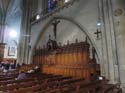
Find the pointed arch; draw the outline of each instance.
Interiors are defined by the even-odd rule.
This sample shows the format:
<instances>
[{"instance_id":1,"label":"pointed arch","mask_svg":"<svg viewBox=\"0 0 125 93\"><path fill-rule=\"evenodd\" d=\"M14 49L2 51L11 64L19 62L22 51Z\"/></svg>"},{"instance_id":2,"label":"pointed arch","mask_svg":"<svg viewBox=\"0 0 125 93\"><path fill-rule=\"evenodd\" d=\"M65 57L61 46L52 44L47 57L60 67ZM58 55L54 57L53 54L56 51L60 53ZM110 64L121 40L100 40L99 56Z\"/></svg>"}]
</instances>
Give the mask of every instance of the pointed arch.
<instances>
[{"instance_id":1,"label":"pointed arch","mask_svg":"<svg viewBox=\"0 0 125 93\"><path fill-rule=\"evenodd\" d=\"M76 24L76 28L77 26L80 30L81 31L87 36L89 41L90 41L90 43L94 48L95 46L97 58L98 62L101 62L101 55L100 57L99 52L95 43L91 38L91 35L90 34L85 27L84 27L79 23L72 18L70 17L59 16L55 16L51 18L45 25L41 30L39 33L35 43L33 47L32 45L30 56L29 60L30 59L29 61L31 61L31 59L33 55L33 53L37 45L40 41L40 39L42 36L46 31L46 30L48 27L53 21L53 20L58 19L66 20L74 24L75 26Z\"/></svg>"}]
</instances>

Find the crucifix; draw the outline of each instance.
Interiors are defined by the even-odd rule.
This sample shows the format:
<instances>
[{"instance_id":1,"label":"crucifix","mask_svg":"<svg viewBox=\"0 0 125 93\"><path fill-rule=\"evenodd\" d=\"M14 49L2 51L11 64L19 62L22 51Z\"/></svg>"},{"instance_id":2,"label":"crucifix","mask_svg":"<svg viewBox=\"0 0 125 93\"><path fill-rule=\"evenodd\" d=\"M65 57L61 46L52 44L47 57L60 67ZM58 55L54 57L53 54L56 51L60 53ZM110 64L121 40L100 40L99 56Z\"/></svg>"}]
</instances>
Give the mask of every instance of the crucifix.
<instances>
[{"instance_id":1,"label":"crucifix","mask_svg":"<svg viewBox=\"0 0 125 93\"><path fill-rule=\"evenodd\" d=\"M55 39L56 39L57 26L59 22L60 24L60 20L55 20L52 22L54 35Z\"/></svg>"},{"instance_id":2,"label":"crucifix","mask_svg":"<svg viewBox=\"0 0 125 93\"><path fill-rule=\"evenodd\" d=\"M97 35L97 39L100 39L100 37L99 37L101 33L102 32L97 29L95 33L93 33Z\"/></svg>"}]
</instances>

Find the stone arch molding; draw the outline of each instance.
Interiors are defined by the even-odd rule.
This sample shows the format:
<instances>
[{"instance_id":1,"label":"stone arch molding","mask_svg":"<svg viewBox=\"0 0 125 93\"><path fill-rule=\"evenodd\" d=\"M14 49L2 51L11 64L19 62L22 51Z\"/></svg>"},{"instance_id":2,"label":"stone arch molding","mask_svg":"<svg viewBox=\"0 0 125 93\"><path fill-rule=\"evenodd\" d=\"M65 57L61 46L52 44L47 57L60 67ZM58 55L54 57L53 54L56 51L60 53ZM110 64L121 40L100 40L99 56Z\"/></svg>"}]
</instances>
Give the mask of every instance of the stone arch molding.
<instances>
[{"instance_id":1,"label":"stone arch molding","mask_svg":"<svg viewBox=\"0 0 125 93\"><path fill-rule=\"evenodd\" d=\"M81 31L88 37L88 39L93 47L95 47L97 55L97 58L98 62L101 62L101 56L99 54L99 50L98 50L96 45L92 38L91 37L90 33L88 32L86 28L72 18L71 17L69 18L70 17L59 16L55 16L51 18L44 26L41 30L40 33L39 33L35 43L34 46L32 46L30 53L29 59L30 63L32 60L31 59L33 55L33 53L35 49L37 46L37 44L39 44L41 38L44 34L46 31L46 30L50 24L51 24L53 20L58 19L60 19L68 21L74 24L75 26L76 24L76 28L77 26L80 30Z\"/></svg>"}]
</instances>

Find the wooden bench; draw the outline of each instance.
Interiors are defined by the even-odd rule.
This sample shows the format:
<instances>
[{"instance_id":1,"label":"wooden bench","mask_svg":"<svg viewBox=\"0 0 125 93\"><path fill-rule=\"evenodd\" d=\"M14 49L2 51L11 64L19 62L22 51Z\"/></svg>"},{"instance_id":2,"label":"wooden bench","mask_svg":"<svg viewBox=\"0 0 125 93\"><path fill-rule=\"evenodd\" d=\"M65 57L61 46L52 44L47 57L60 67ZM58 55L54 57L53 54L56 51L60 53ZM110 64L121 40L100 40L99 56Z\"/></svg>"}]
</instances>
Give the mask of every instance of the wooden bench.
<instances>
[{"instance_id":1,"label":"wooden bench","mask_svg":"<svg viewBox=\"0 0 125 93\"><path fill-rule=\"evenodd\" d=\"M5 78L0 78L0 82L1 81L11 80L15 78L13 77L7 77Z\"/></svg>"},{"instance_id":2,"label":"wooden bench","mask_svg":"<svg viewBox=\"0 0 125 93\"><path fill-rule=\"evenodd\" d=\"M41 86L39 85L35 85L37 86L34 86L26 88L21 88L17 90L7 92L10 93L25 93L36 92L41 90Z\"/></svg>"},{"instance_id":3,"label":"wooden bench","mask_svg":"<svg viewBox=\"0 0 125 93\"><path fill-rule=\"evenodd\" d=\"M22 88L26 88L34 86L40 84L42 82L36 81L28 81L30 82L26 82L18 84L13 84L5 86L1 86L0 89L0 91L3 91L4 92L13 90Z\"/></svg>"},{"instance_id":4,"label":"wooden bench","mask_svg":"<svg viewBox=\"0 0 125 93\"><path fill-rule=\"evenodd\" d=\"M11 93L122 93L122 89L119 88L118 85L110 84L108 84L108 81L104 80L92 81L86 80L79 78L66 77L59 75L45 74L41 73L39 74L29 75L34 77L30 78L29 78L22 80L12 80L4 81L0 81L0 91Z\"/></svg>"},{"instance_id":5,"label":"wooden bench","mask_svg":"<svg viewBox=\"0 0 125 93\"><path fill-rule=\"evenodd\" d=\"M0 81L0 86L4 86L10 84L12 84L24 82L33 81L35 79L23 79L21 80L12 80L4 81Z\"/></svg>"}]
</instances>

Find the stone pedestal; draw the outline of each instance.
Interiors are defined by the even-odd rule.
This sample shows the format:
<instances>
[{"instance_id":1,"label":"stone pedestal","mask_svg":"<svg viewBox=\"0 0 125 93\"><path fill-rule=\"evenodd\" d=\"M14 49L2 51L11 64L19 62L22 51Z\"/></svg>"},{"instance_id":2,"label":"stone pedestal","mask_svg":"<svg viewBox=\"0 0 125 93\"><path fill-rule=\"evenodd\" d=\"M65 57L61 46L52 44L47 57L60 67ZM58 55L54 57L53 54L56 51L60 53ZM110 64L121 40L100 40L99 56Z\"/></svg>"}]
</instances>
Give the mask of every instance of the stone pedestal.
<instances>
[{"instance_id":1,"label":"stone pedestal","mask_svg":"<svg viewBox=\"0 0 125 93\"><path fill-rule=\"evenodd\" d=\"M4 52L5 46L6 44L4 43L0 43L0 61L2 61L4 57Z\"/></svg>"}]
</instances>

